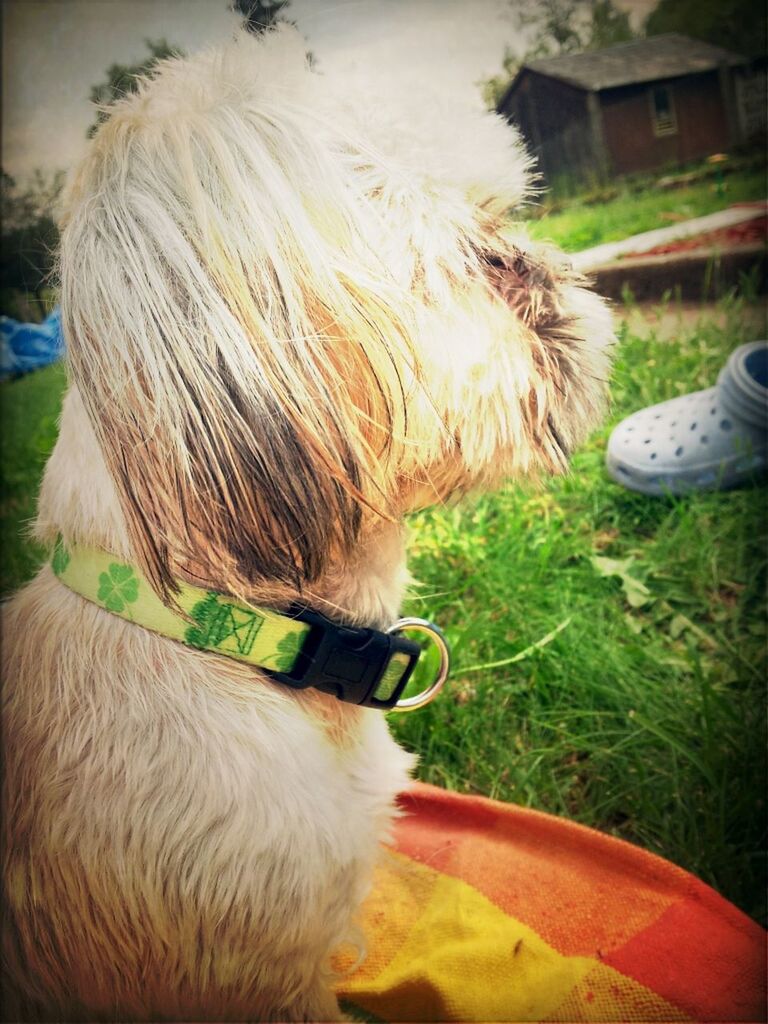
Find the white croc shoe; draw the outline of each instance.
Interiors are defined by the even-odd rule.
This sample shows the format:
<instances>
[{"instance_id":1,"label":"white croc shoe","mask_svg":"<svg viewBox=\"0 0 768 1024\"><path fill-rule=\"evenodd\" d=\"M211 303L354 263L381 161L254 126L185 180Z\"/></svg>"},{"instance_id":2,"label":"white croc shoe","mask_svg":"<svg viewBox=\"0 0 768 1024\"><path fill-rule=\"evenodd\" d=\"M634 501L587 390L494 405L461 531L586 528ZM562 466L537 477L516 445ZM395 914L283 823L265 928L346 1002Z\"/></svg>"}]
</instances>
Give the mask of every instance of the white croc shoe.
<instances>
[{"instance_id":1,"label":"white croc shoe","mask_svg":"<svg viewBox=\"0 0 768 1024\"><path fill-rule=\"evenodd\" d=\"M617 425L609 438L606 457L607 469L612 478L627 488L650 495L679 494L691 491L727 489L758 476L768 468L768 341L758 341L740 346L732 353L713 387L663 402L636 412Z\"/></svg>"}]
</instances>

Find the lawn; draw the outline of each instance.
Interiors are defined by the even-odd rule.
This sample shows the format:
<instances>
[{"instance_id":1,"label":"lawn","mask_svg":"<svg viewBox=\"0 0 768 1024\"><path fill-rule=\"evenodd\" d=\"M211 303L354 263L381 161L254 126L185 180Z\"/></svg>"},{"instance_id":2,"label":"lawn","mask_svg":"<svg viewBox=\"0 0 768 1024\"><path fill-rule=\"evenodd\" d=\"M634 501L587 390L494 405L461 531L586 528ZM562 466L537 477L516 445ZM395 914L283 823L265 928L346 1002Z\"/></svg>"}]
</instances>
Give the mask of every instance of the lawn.
<instances>
[{"instance_id":1,"label":"lawn","mask_svg":"<svg viewBox=\"0 0 768 1024\"><path fill-rule=\"evenodd\" d=\"M0 384L0 506L0 526L3 556L0 562L0 593L7 593L33 574L43 554L39 548L26 540L27 527L34 516L38 486L44 464L56 438L57 424L65 378L64 369L60 364L55 364L16 380Z\"/></svg>"},{"instance_id":2,"label":"lawn","mask_svg":"<svg viewBox=\"0 0 768 1024\"><path fill-rule=\"evenodd\" d=\"M446 691L427 709L390 720L400 741L420 754L422 779L462 791L479 792L570 817L645 846L695 872L752 915L763 918L765 801L764 688L766 551L765 488L758 484L728 493L659 500L630 493L610 482L602 466L609 426L634 409L711 383L730 349L750 336L744 302L725 301L725 326L704 320L671 343L622 333L614 379L611 419L575 457L571 475L534 488L509 485L503 492L420 514L412 518L412 570L420 583L405 611L434 619L444 627L453 648L455 667ZM2 585L6 591L30 576L41 555L20 538L30 516L44 458L52 443L64 374L55 366L3 386L4 466L3 526L5 545Z\"/></svg>"},{"instance_id":3,"label":"lawn","mask_svg":"<svg viewBox=\"0 0 768 1024\"><path fill-rule=\"evenodd\" d=\"M422 585L407 611L432 617L448 631L456 663L448 693L422 712L393 720L398 738L421 755L421 778L452 789L477 792L568 816L647 847L693 871L754 916L764 919L766 564L768 548L765 487L758 484L730 492L661 500L634 494L612 483L602 467L610 426L635 409L712 383L731 348L751 338L744 303L729 301L724 326L704 321L671 343L622 333L614 377L611 419L575 457L571 474L536 489L514 487L459 507L427 512L413 519L412 570Z\"/></svg>"},{"instance_id":4,"label":"lawn","mask_svg":"<svg viewBox=\"0 0 768 1024\"><path fill-rule=\"evenodd\" d=\"M597 203L586 198L569 199L564 210L547 213L547 205L532 209L532 215L544 212L542 216L533 216L527 225L533 237L552 240L569 252L576 252L606 242L619 240L646 231L670 226L674 223L715 212L736 203L765 199L768 192L764 167L737 171L726 177L722 193L713 180L704 180L679 188L660 190L652 184L638 193L626 183L620 186L619 194L605 202Z\"/></svg>"}]
</instances>

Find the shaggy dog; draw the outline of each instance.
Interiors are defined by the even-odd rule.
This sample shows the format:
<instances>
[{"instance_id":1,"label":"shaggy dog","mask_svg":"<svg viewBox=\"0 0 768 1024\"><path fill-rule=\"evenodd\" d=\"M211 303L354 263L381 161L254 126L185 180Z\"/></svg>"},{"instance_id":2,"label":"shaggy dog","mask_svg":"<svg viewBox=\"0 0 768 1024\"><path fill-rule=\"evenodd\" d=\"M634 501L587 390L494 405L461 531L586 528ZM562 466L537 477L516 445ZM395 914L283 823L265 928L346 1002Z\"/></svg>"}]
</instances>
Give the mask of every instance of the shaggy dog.
<instances>
[{"instance_id":1,"label":"shaggy dog","mask_svg":"<svg viewBox=\"0 0 768 1024\"><path fill-rule=\"evenodd\" d=\"M41 490L35 536L46 544L91 545L137 567L169 607L183 581L279 611L298 601L341 622L385 628L396 619L406 583L402 517L411 510L515 475L564 469L569 452L598 420L605 388L611 317L555 250L529 241L508 215L528 195L528 161L513 130L493 115L437 107L393 87L358 87L310 72L299 36L287 29L165 64L137 93L115 104L67 186L59 270L70 379L59 435ZM141 628L73 592L46 566L6 609L4 628L5 997L10 1018L70 1020L338 1020L328 956L347 936L413 760L391 740L384 715L314 690L294 691L254 668Z\"/></svg>"}]
</instances>

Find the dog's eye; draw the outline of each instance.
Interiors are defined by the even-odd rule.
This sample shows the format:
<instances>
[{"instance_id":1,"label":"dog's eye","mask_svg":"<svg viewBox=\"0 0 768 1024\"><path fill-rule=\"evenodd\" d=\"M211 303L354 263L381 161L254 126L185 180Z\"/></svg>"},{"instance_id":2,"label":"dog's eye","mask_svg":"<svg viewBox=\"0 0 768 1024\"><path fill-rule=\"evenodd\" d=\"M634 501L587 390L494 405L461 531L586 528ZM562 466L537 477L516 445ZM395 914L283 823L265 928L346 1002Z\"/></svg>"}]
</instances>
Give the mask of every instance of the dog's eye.
<instances>
[{"instance_id":1,"label":"dog's eye","mask_svg":"<svg viewBox=\"0 0 768 1024\"><path fill-rule=\"evenodd\" d=\"M500 270L504 269L506 265L504 259L494 253L483 253L481 259L490 266Z\"/></svg>"}]
</instances>

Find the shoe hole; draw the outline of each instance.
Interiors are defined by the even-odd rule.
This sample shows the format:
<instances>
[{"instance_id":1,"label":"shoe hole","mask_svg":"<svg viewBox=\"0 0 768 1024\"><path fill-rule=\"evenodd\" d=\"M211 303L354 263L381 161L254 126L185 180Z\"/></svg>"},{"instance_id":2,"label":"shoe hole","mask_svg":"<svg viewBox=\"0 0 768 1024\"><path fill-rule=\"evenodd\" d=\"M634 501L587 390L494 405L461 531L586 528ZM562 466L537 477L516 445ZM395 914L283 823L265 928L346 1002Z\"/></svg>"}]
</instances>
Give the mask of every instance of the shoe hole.
<instances>
[{"instance_id":1,"label":"shoe hole","mask_svg":"<svg viewBox=\"0 0 768 1024\"><path fill-rule=\"evenodd\" d=\"M671 421L670 425L671 427L675 427L677 425L677 421Z\"/></svg>"},{"instance_id":2,"label":"shoe hole","mask_svg":"<svg viewBox=\"0 0 768 1024\"><path fill-rule=\"evenodd\" d=\"M653 416L654 420L658 420L661 419L661 414L657 414Z\"/></svg>"},{"instance_id":3,"label":"shoe hole","mask_svg":"<svg viewBox=\"0 0 768 1024\"><path fill-rule=\"evenodd\" d=\"M690 424L690 429L691 431L695 431L697 427L697 423L695 421Z\"/></svg>"},{"instance_id":4,"label":"shoe hole","mask_svg":"<svg viewBox=\"0 0 768 1024\"><path fill-rule=\"evenodd\" d=\"M704 444L708 443L708 436L706 435L701 435L700 437L700 441L703 445Z\"/></svg>"},{"instance_id":5,"label":"shoe hole","mask_svg":"<svg viewBox=\"0 0 768 1024\"><path fill-rule=\"evenodd\" d=\"M684 450L682 446L680 446L675 450L675 454L678 458L682 455Z\"/></svg>"},{"instance_id":6,"label":"shoe hole","mask_svg":"<svg viewBox=\"0 0 768 1024\"><path fill-rule=\"evenodd\" d=\"M651 443L651 438L646 438L643 443L645 444L643 445L647 445Z\"/></svg>"},{"instance_id":7,"label":"shoe hole","mask_svg":"<svg viewBox=\"0 0 768 1024\"><path fill-rule=\"evenodd\" d=\"M726 431L730 431L732 427L731 421L727 419L722 419L719 424L721 430Z\"/></svg>"},{"instance_id":8,"label":"shoe hole","mask_svg":"<svg viewBox=\"0 0 768 1024\"><path fill-rule=\"evenodd\" d=\"M764 388L768 386L768 346L763 342L759 348L749 353L744 361L744 366L750 376L760 385Z\"/></svg>"},{"instance_id":9,"label":"shoe hole","mask_svg":"<svg viewBox=\"0 0 768 1024\"><path fill-rule=\"evenodd\" d=\"M658 453L654 452L650 454L650 458L651 460L655 460L657 458L657 454Z\"/></svg>"},{"instance_id":10,"label":"shoe hole","mask_svg":"<svg viewBox=\"0 0 768 1024\"><path fill-rule=\"evenodd\" d=\"M716 413L716 408L714 407L710 409L710 415L715 415Z\"/></svg>"},{"instance_id":11,"label":"shoe hole","mask_svg":"<svg viewBox=\"0 0 768 1024\"><path fill-rule=\"evenodd\" d=\"M627 432L633 432L634 428L630 426L630 427L625 428L627 429Z\"/></svg>"}]
</instances>

